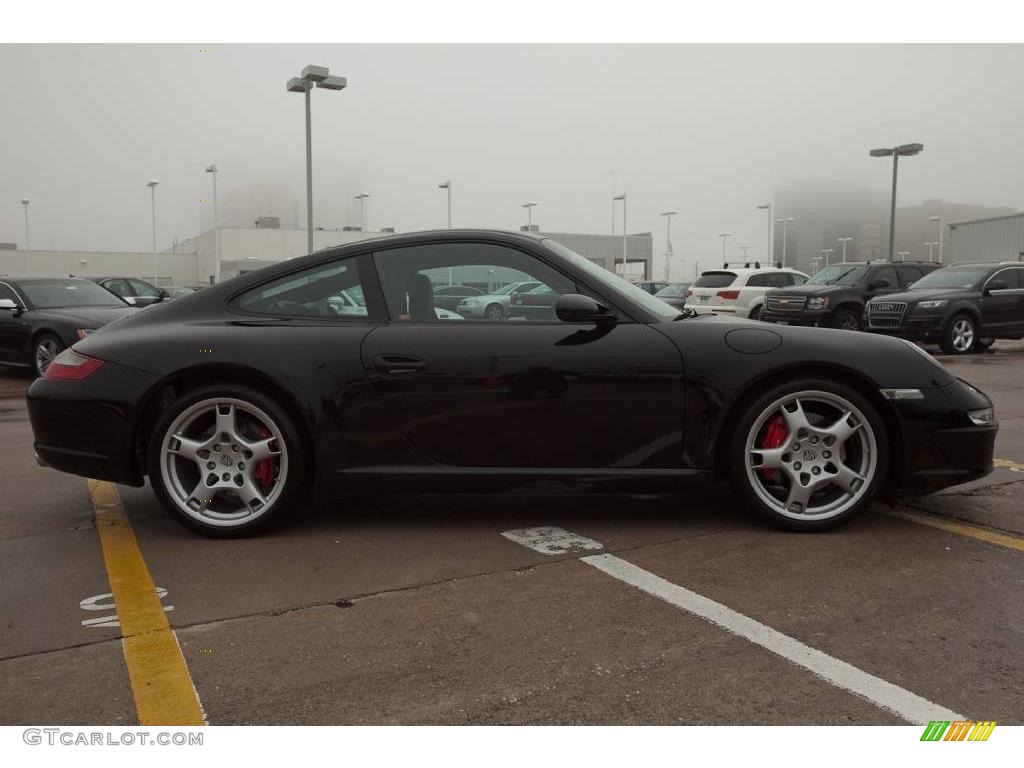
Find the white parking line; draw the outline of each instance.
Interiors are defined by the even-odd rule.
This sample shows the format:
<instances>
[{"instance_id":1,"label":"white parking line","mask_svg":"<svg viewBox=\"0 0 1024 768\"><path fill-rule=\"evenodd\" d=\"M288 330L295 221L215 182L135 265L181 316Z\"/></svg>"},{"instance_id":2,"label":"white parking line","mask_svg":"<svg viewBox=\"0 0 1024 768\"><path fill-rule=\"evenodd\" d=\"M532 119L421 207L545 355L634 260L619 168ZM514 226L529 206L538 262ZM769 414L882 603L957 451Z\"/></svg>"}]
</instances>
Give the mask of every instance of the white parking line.
<instances>
[{"instance_id":1,"label":"white parking line","mask_svg":"<svg viewBox=\"0 0 1024 768\"><path fill-rule=\"evenodd\" d=\"M861 697L911 723L922 724L935 720L958 721L967 719L961 715L806 645L726 606L661 578L614 555L599 554L582 557L582 561L619 580L714 624L800 666L835 686ZM599 542L558 529L542 528L525 531L561 531L563 535L556 536L556 542L575 541L591 542L587 549L603 548ZM508 531L501 535L547 554L558 554L572 550L559 549L551 552L521 541L523 531Z\"/></svg>"}]
</instances>

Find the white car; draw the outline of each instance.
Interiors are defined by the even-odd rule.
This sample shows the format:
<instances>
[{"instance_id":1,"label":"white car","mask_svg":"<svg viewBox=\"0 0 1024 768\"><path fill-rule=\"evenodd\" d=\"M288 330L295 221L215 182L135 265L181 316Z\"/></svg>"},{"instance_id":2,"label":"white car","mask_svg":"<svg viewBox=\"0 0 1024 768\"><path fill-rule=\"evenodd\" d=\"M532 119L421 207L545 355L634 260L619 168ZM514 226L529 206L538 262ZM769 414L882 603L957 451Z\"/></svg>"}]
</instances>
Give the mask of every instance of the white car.
<instances>
[{"instance_id":1,"label":"white car","mask_svg":"<svg viewBox=\"0 0 1024 768\"><path fill-rule=\"evenodd\" d=\"M367 316L368 312L361 286L353 289L340 291L337 295L330 297L327 301L335 313L342 316ZM435 314L439 320L461 320L465 319L462 315L440 307L435 306Z\"/></svg>"},{"instance_id":2,"label":"white car","mask_svg":"<svg viewBox=\"0 0 1024 768\"><path fill-rule=\"evenodd\" d=\"M699 314L724 314L758 320L765 304L767 290L775 288L784 288L803 284L810 278L806 274L793 269L777 267L749 267L735 268L725 264L722 269L704 271L691 286L686 295L686 308L695 310Z\"/></svg>"}]
</instances>

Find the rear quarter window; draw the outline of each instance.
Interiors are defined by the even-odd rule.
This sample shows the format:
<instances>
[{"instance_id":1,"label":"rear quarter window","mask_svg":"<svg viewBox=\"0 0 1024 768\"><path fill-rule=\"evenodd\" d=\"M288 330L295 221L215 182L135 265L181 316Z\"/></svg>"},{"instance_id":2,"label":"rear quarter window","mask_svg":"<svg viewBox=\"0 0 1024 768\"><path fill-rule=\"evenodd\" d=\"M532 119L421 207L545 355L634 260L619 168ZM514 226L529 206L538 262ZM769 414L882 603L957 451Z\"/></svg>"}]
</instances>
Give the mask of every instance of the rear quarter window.
<instances>
[{"instance_id":1,"label":"rear quarter window","mask_svg":"<svg viewBox=\"0 0 1024 768\"><path fill-rule=\"evenodd\" d=\"M719 288L731 286L737 277L735 272L717 271L703 273L692 286L698 288Z\"/></svg>"}]
</instances>

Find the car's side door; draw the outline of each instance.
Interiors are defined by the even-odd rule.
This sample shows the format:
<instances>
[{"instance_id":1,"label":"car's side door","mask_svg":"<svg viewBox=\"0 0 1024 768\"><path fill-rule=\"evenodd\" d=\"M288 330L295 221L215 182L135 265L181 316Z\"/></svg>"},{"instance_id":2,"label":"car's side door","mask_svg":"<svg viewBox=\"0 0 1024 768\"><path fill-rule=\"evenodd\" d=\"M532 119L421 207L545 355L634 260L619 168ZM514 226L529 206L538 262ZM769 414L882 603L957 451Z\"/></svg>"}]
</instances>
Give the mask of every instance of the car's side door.
<instances>
[{"instance_id":1,"label":"car's side door","mask_svg":"<svg viewBox=\"0 0 1024 768\"><path fill-rule=\"evenodd\" d=\"M371 331L362 344L362 359L371 386L399 428L429 464L496 469L667 468L682 464L683 365L678 348L663 334L618 312L616 321L599 324L563 322L557 318L554 305L523 319L440 321L430 311L433 285L446 281L450 269L464 282L475 282L489 273L504 281L537 281L562 295L589 290L533 252L503 244L466 241L418 245L376 251L374 261L391 320Z\"/></svg>"},{"instance_id":2,"label":"car's side door","mask_svg":"<svg viewBox=\"0 0 1024 768\"><path fill-rule=\"evenodd\" d=\"M1019 278L1022 270L1012 267L996 271L983 285L980 302L983 335L1013 333L1020 324L1024 325L1024 305L1022 301L1024 294Z\"/></svg>"}]
</instances>

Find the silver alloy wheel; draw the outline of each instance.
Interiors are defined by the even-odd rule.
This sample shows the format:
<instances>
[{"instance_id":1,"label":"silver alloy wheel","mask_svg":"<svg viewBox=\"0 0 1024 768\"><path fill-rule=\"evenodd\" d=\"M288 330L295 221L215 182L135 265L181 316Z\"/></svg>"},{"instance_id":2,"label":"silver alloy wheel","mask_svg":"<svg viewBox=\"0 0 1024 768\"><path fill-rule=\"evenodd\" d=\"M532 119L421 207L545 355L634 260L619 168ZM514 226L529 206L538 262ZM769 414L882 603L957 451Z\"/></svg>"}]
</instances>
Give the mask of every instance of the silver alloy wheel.
<instances>
[{"instance_id":1,"label":"silver alloy wheel","mask_svg":"<svg viewBox=\"0 0 1024 768\"><path fill-rule=\"evenodd\" d=\"M42 376L54 359L61 351L60 344L54 339L50 337L45 337L37 343L35 350L35 364L38 374Z\"/></svg>"},{"instance_id":2,"label":"silver alloy wheel","mask_svg":"<svg viewBox=\"0 0 1024 768\"><path fill-rule=\"evenodd\" d=\"M180 414L165 432L160 450L162 480L169 497L182 512L203 524L221 527L232 527L253 522L269 512L281 494L288 474L287 448L280 428L265 412L248 402L233 398L211 398L192 404ZM268 465L274 476L266 478ZM261 467L265 460L273 463Z\"/></svg>"},{"instance_id":3,"label":"silver alloy wheel","mask_svg":"<svg viewBox=\"0 0 1024 768\"><path fill-rule=\"evenodd\" d=\"M862 412L848 400L835 394L818 390L808 390L787 395L770 404L756 419L747 436L745 447L746 474L756 495L775 513L797 520L825 520L842 514L859 502L868 491L877 471L877 443L873 429ZM777 448L757 445L769 421L780 414L787 430L786 439Z\"/></svg>"},{"instance_id":4,"label":"silver alloy wheel","mask_svg":"<svg viewBox=\"0 0 1024 768\"><path fill-rule=\"evenodd\" d=\"M967 317L960 317L955 320L952 329L952 345L957 352L966 352L970 350L974 344L975 334L973 323Z\"/></svg>"},{"instance_id":5,"label":"silver alloy wheel","mask_svg":"<svg viewBox=\"0 0 1024 768\"><path fill-rule=\"evenodd\" d=\"M485 317L490 320L500 320L504 318L504 312L500 304L495 303L488 305L485 309Z\"/></svg>"}]
</instances>

